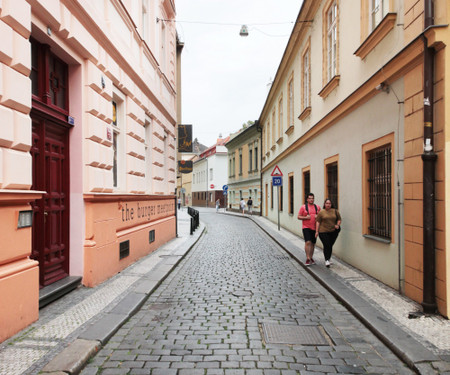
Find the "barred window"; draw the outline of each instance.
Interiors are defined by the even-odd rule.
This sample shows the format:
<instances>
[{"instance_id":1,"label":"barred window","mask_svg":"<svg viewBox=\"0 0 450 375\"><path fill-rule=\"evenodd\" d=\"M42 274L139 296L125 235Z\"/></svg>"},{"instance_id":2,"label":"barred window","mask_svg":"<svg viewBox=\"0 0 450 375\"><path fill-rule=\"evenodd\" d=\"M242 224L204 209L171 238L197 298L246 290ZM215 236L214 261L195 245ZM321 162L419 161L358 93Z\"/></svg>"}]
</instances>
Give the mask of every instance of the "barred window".
<instances>
[{"instance_id":1,"label":"barred window","mask_svg":"<svg viewBox=\"0 0 450 375\"><path fill-rule=\"evenodd\" d=\"M391 220L392 203L391 188L391 153L392 155L391 145L387 145L370 151L368 155L369 171L368 181L369 187L369 225L368 230L369 234L387 239L391 239L391 229L392 225Z\"/></svg>"},{"instance_id":2,"label":"barred window","mask_svg":"<svg viewBox=\"0 0 450 375\"><path fill-rule=\"evenodd\" d=\"M337 162L333 162L335 163L328 164L326 167L327 177L327 196L333 203L335 208L338 208L338 166Z\"/></svg>"},{"instance_id":3,"label":"barred window","mask_svg":"<svg viewBox=\"0 0 450 375\"><path fill-rule=\"evenodd\" d=\"M294 212L294 178L293 174L289 174L288 178L289 200L289 214L293 214Z\"/></svg>"}]
</instances>

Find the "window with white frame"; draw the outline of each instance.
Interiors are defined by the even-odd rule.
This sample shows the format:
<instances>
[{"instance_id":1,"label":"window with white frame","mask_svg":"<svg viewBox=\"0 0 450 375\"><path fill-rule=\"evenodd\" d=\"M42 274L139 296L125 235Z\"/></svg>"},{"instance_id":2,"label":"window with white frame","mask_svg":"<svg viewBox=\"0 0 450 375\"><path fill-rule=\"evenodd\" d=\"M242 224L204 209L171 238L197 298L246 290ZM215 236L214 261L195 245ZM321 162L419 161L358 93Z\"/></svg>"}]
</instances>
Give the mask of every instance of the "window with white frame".
<instances>
[{"instance_id":1,"label":"window with white frame","mask_svg":"<svg viewBox=\"0 0 450 375\"><path fill-rule=\"evenodd\" d=\"M337 73L337 12L338 10L336 1L333 1L327 12L327 78L329 82Z\"/></svg>"},{"instance_id":2,"label":"window with white frame","mask_svg":"<svg viewBox=\"0 0 450 375\"><path fill-rule=\"evenodd\" d=\"M294 95L293 78L291 78L288 84L288 127L293 126L294 124Z\"/></svg>"},{"instance_id":3,"label":"window with white frame","mask_svg":"<svg viewBox=\"0 0 450 375\"><path fill-rule=\"evenodd\" d=\"M302 98L303 96L303 109L310 107L310 52L309 47L305 52L303 56L303 88L302 86L303 93Z\"/></svg>"},{"instance_id":4,"label":"window with white frame","mask_svg":"<svg viewBox=\"0 0 450 375\"><path fill-rule=\"evenodd\" d=\"M152 123L151 118L147 116L145 122L145 170L146 190L152 192L152 180L153 176L152 169L152 141L151 143L152 137Z\"/></svg>"},{"instance_id":5,"label":"window with white frame","mask_svg":"<svg viewBox=\"0 0 450 375\"><path fill-rule=\"evenodd\" d=\"M282 96L279 100L278 105L278 138L281 138L283 135L283 98Z\"/></svg>"},{"instance_id":6,"label":"window with white frame","mask_svg":"<svg viewBox=\"0 0 450 375\"><path fill-rule=\"evenodd\" d=\"M369 24L370 30L368 31L373 31L376 27L383 19L387 14L389 11L389 0L368 0L369 2L370 18L370 26Z\"/></svg>"},{"instance_id":7,"label":"window with white frame","mask_svg":"<svg viewBox=\"0 0 450 375\"><path fill-rule=\"evenodd\" d=\"M125 166L124 153L125 119L124 108L126 95L118 91L114 91L113 96L112 104L113 119L112 117L113 137L113 166L112 170L113 176L113 187L117 190L125 190Z\"/></svg>"}]
</instances>

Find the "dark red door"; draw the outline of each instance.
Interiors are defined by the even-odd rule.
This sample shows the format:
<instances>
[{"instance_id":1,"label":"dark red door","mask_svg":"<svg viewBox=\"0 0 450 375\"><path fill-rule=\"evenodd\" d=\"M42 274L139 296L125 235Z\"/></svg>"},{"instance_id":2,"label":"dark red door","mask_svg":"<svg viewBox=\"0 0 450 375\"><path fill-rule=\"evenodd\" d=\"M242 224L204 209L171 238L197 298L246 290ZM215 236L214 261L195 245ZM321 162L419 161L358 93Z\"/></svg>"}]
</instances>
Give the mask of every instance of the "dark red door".
<instances>
[{"instance_id":1,"label":"dark red door","mask_svg":"<svg viewBox=\"0 0 450 375\"><path fill-rule=\"evenodd\" d=\"M68 205L69 191L68 129L54 121L32 113L32 146L31 153L33 160L33 190L46 191L42 199L36 201L33 207L34 215L32 250L31 257L39 262L39 273L40 287L46 286L69 275L69 209Z\"/></svg>"}]
</instances>

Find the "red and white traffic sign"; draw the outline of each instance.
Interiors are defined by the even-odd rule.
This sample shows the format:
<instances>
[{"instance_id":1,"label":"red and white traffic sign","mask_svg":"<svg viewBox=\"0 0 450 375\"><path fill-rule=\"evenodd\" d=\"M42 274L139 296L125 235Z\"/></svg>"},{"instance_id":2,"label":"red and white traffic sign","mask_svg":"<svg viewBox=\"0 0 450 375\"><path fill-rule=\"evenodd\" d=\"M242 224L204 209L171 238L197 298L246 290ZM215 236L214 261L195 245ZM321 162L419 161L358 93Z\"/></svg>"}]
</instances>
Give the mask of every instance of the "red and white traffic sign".
<instances>
[{"instance_id":1,"label":"red and white traffic sign","mask_svg":"<svg viewBox=\"0 0 450 375\"><path fill-rule=\"evenodd\" d=\"M272 177L280 176L282 177L283 175L279 167L277 166L279 165L276 165L271 174Z\"/></svg>"}]
</instances>

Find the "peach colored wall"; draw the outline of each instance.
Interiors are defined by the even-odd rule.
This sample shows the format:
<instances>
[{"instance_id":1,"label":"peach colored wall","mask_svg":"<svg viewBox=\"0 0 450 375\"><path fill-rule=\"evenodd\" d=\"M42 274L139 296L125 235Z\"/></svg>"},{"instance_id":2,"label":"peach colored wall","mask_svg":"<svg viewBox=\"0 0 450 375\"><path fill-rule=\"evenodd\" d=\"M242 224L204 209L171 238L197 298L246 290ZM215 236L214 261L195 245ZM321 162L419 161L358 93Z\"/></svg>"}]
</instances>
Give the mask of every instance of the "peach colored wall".
<instances>
[{"instance_id":1,"label":"peach colored wall","mask_svg":"<svg viewBox=\"0 0 450 375\"><path fill-rule=\"evenodd\" d=\"M0 191L0 302L0 316L2 324L0 324L0 342L13 335L38 318L38 308L39 288L38 279L39 275L38 262L29 259L31 248L31 228L17 228L19 211L32 209L28 203L41 195L33 192L25 193Z\"/></svg>"},{"instance_id":2,"label":"peach colored wall","mask_svg":"<svg viewBox=\"0 0 450 375\"><path fill-rule=\"evenodd\" d=\"M175 237L176 232L175 223L175 202L173 198L152 197L148 200L128 197L122 199L118 197L113 201L102 201L100 197L87 197L86 208L86 238L84 248L84 265L83 284L90 287L96 285L119 272L137 260L153 251L166 242ZM119 260L119 248L120 242L130 240L130 256ZM155 242L149 243L149 230L155 230Z\"/></svg>"},{"instance_id":3,"label":"peach colored wall","mask_svg":"<svg viewBox=\"0 0 450 375\"><path fill-rule=\"evenodd\" d=\"M423 64L421 64L405 75L405 141L404 179L405 255L405 294L410 298L420 303L423 299L423 165L421 157L423 150ZM449 255L446 249L445 230L446 226L445 213L445 167L446 163L445 152L445 125L446 109L444 97L445 85L445 63L448 59L446 47L442 49L437 45L437 52L435 56L435 75L434 145L437 156L436 171L436 211L435 232L436 296L436 301L439 313L448 317L448 296L449 282L447 272ZM405 31L406 43L423 30L424 15L423 1L405 3Z\"/></svg>"}]
</instances>

